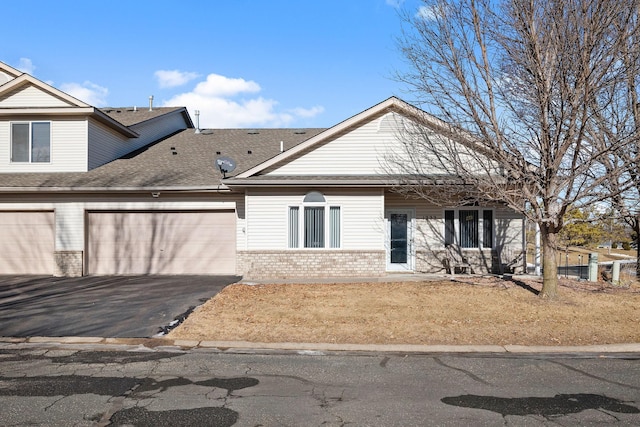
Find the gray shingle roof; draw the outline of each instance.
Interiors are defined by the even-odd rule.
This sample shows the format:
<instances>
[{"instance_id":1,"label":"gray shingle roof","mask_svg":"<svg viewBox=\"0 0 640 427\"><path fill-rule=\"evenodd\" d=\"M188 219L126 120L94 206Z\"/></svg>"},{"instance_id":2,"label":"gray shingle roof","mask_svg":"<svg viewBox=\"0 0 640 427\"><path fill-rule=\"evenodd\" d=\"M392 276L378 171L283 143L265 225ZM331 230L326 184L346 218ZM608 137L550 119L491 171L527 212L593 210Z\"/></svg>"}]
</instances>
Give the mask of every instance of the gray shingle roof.
<instances>
[{"instance_id":1,"label":"gray shingle roof","mask_svg":"<svg viewBox=\"0 0 640 427\"><path fill-rule=\"evenodd\" d=\"M21 189L38 190L66 189L79 191L90 189L127 189L150 188L166 189L175 188L209 188L214 189L221 184L222 175L215 164L215 159L219 156L232 157L237 163L237 169L227 176L232 176L257 165L279 154L281 140L286 150L316 135L325 129L258 129L254 131L243 129L226 129L206 130L197 135L193 129L187 129L159 142L150 145L88 172L66 173L12 173L0 174L0 190L8 191Z\"/></svg>"},{"instance_id":2,"label":"gray shingle roof","mask_svg":"<svg viewBox=\"0 0 640 427\"><path fill-rule=\"evenodd\" d=\"M183 107L154 107L150 112L148 107L144 108L132 107L108 107L99 109L110 117L126 126L131 126L173 111L186 109Z\"/></svg>"}]
</instances>

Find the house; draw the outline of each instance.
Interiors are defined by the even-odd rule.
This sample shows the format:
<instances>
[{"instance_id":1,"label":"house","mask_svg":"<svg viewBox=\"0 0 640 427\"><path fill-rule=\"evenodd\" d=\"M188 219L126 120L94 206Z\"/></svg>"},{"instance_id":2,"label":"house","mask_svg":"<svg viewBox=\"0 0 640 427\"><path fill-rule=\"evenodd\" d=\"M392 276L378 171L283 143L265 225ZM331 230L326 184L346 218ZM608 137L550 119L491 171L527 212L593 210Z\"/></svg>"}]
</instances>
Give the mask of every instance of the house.
<instances>
[{"instance_id":1,"label":"house","mask_svg":"<svg viewBox=\"0 0 640 427\"><path fill-rule=\"evenodd\" d=\"M196 129L184 108L95 108L0 62L0 274L38 274L64 276L126 274L237 274L249 279L350 276L378 276L398 272L442 272L446 239L462 243L464 253L476 272L499 272L506 266L522 265L524 219L504 206L478 206L434 205L399 194L380 164L388 151L397 148L398 120L410 120L416 109L394 96L328 129Z\"/></svg>"}]
</instances>

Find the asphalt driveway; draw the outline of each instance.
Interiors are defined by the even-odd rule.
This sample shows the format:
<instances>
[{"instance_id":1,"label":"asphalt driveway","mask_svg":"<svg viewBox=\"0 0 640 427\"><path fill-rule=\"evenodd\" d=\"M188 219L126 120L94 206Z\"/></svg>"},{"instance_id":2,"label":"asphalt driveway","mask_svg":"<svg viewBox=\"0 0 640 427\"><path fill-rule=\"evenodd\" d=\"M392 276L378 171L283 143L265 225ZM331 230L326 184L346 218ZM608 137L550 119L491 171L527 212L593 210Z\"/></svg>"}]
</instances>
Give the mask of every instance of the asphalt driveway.
<instances>
[{"instance_id":1,"label":"asphalt driveway","mask_svg":"<svg viewBox=\"0 0 640 427\"><path fill-rule=\"evenodd\" d=\"M26 337L39 336L150 337L155 335L173 321L220 292L224 287L239 280L238 276L104 276L72 278L62 278L46 276L0 276L0 336L11 337Z\"/></svg>"}]
</instances>

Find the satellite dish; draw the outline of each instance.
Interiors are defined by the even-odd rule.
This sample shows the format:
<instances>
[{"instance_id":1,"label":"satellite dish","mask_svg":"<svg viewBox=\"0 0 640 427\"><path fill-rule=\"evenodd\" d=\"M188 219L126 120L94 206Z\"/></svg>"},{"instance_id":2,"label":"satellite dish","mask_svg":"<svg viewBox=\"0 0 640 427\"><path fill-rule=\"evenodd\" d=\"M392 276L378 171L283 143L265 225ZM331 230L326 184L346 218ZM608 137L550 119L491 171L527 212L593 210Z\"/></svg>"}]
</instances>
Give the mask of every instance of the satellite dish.
<instances>
[{"instance_id":1,"label":"satellite dish","mask_svg":"<svg viewBox=\"0 0 640 427\"><path fill-rule=\"evenodd\" d=\"M236 166L236 162L232 158L224 156L223 156L216 158L216 164L223 175L223 177L226 177L226 173L229 173L235 170Z\"/></svg>"}]
</instances>

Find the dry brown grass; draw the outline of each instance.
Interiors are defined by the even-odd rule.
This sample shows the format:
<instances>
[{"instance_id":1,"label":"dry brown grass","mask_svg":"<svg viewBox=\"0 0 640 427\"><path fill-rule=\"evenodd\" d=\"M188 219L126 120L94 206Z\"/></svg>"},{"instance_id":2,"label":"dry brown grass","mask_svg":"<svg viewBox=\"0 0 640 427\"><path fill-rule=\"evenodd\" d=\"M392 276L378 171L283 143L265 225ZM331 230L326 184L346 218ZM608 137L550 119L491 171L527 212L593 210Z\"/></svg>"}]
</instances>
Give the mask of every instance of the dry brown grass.
<instances>
[{"instance_id":1,"label":"dry brown grass","mask_svg":"<svg viewBox=\"0 0 640 427\"><path fill-rule=\"evenodd\" d=\"M265 342L305 342L367 344L534 345L580 345L640 342L640 285L620 288L561 279L560 297L556 300L544 300L535 295L541 284L537 280L513 281L491 278L470 277L462 281L443 280L419 282L332 284L275 284L251 286L239 284L231 285L195 311L189 318L169 334L168 338L181 339Z\"/></svg>"}]
</instances>

